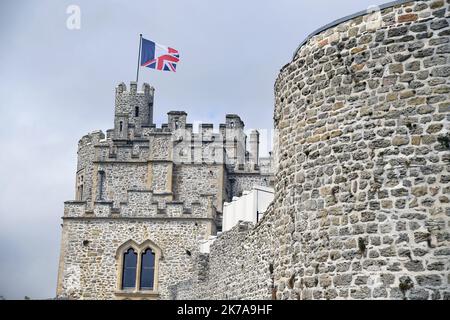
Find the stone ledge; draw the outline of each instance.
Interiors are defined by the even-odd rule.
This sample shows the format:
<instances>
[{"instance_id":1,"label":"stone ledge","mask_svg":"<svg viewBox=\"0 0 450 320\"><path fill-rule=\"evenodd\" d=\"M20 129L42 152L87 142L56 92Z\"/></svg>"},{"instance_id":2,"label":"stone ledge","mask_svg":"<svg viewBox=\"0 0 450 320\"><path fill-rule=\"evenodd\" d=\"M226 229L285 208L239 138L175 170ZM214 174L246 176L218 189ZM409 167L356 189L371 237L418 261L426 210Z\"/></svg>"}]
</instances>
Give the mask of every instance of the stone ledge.
<instances>
[{"instance_id":1,"label":"stone ledge","mask_svg":"<svg viewBox=\"0 0 450 320\"><path fill-rule=\"evenodd\" d=\"M135 291L131 292L125 291L118 291L114 292L115 297L126 298L134 299L143 298L149 298L153 300L155 299L159 299L159 292L155 291L147 291L149 292L141 291L137 292Z\"/></svg>"},{"instance_id":2,"label":"stone ledge","mask_svg":"<svg viewBox=\"0 0 450 320\"><path fill-rule=\"evenodd\" d=\"M229 173L230 176L247 175L252 175L264 177L272 177L272 175L270 174L261 173L260 171L243 171L239 170L241 171L234 171Z\"/></svg>"},{"instance_id":3,"label":"stone ledge","mask_svg":"<svg viewBox=\"0 0 450 320\"><path fill-rule=\"evenodd\" d=\"M64 204L84 204L88 203L86 201L72 200L67 200L69 201L65 201Z\"/></svg>"},{"instance_id":4,"label":"stone ledge","mask_svg":"<svg viewBox=\"0 0 450 320\"><path fill-rule=\"evenodd\" d=\"M156 163L154 162L159 163L173 163L173 160L167 159L150 159L145 162L147 162Z\"/></svg>"},{"instance_id":5,"label":"stone ledge","mask_svg":"<svg viewBox=\"0 0 450 320\"><path fill-rule=\"evenodd\" d=\"M171 217L167 216L161 217L162 216L142 217L133 217L115 216L117 217L110 216L106 217L90 216L68 217L62 217L62 219L65 220L158 220L165 221L169 220L186 221L206 221L215 222L215 218L201 217L190 216L188 217Z\"/></svg>"},{"instance_id":6,"label":"stone ledge","mask_svg":"<svg viewBox=\"0 0 450 320\"><path fill-rule=\"evenodd\" d=\"M113 203L113 201L101 200L97 200L93 202L95 203L93 204L99 204L108 205L112 205Z\"/></svg>"},{"instance_id":7,"label":"stone ledge","mask_svg":"<svg viewBox=\"0 0 450 320\"><path fill-rule=\"evenodd\" d=\"M129 163L136 164L147 164L148 161L146 160L138 160L134 161L128 160L108 160L104 159L106 160L98 160L92 161L93 164L97 164L112 163L131 164ZM118 155L114 155L115 158Z\"/></svg>"},{"instance_id":8,"label":"stone ledge","mask_svg":"<svg viewBox=\"0 0 450 320\"><path fill-rule=\"evenodd\" d=\"M119 148L117 149L126 148L133 148L133 146L132 144L122 145L111 145L106 142L108 141L104 141L104 144L98 144L94 145L94 148L102 148L106 149L112 146ZM132 142L137 143L147 143L150 141L147 139L133 139ZM149 148L149 145L139 144L139 147L142 148Z\"/></svg>"}]
</instances>

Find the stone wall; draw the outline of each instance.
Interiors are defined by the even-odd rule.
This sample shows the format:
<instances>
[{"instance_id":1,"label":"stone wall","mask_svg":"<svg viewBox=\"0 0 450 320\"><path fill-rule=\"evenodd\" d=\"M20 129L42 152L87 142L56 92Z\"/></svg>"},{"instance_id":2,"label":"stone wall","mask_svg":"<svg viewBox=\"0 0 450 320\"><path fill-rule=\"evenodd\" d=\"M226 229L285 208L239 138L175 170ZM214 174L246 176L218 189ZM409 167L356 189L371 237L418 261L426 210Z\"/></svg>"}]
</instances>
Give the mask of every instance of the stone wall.
<instances>
[{"instance_id":1,"label":"stone wall","mask_svg":"<svg viewBox=\"0 0 450 320\"><path fill-rule=\"evenodd\" d=\"M430 299L450 298L449 275L450 262L449 151L449 51L449 1L411 1L345 21L312 37L298 49L292 62L283 68L275 84L275 125L279 135L279 167L276 176L275 214L278 218L275 232L280 240L277 250L278 259L275 267L277 299L391 298ZM289 285L290 278L294 280L294 286Z\"/></svg>"},{"instance_id":2,"label":"stone wall","mask_svg":"<svg viewBox=\"0 0 450 320\"><path fill-rule=\"evenodd\" d=\"M260 174L259 171L255 173L238 173L230 174L229 179L230 177L231 197L237 196L237 197L241 196L243 191L247 190L251 190L253 186L260 186L273 187L273 176L269 174L267 175Z\"/></svg>"},{"instance_id":3,"label":"stone wall","mask_svg":"<svg viewBox=\"0 0 450 320\"><path fill-rule=\"evenodd\" d=\"M174 183L174 191L176 199L181 201L185 201L188 207L192 202L196 202L203 195L212 195L218 199L222 199L223 188L221 182L219 185L218 181L223 181L223 165L189 164L184 164L180 165L175 165L173 177ZM222 212L222 203L217 201L215 203L218 210Z\"/></svg>"},{"instance_id":4,"label":"stone wall","mask_svg":"<svg viewBox=\"0 0 450 320\"><path fill-rule=\"evenodd\" d=\"M273 161L273 157L261 157L259 160L259 167L262 174L266 174L271 175L275 170Z\"/></svg>"},{"instance_id":5,"label":"stone wall","mask_svg":"<svg viewBox=\"0 0 450 320\"><path fill-rule=\"evenodd\" d=\"M120 202L126 202L128 198L127 190L140 189L145 188L147 179L147 163L127 163L115 162L113 163L101 163L98 169L104 170L105 173L104 178L104 198L114 202L114 207L119 207Z\"/></svg>"},{"instance_id":6,"label":"stone wall","mask_svg":"<svg viewBox=\"0 0 450 320\"><path fill-rule=\"evenodd\" d=\"M207 225L198 221L186 220L169 220L103 219L64 219L62 254L62 269L59 274L64 275L61 280L60 297L69 297L73 299L117 299L115 294L118 290L118 280L119 267L116 252L121 245L131 240L139 244L149 239L160 247L163 255L159 262L159 298L168 300L172 297L169 288L176 283L185 281L191 274L192 257L187 253L194 250L197 244L197 236L205 237L207 233Z\"/></svg>"},{"instance_id":7,"label":"stone wall","mask_svg":"<svg viewBox=\"0 0 450 320\"><path fill-rule=\"evenodd\" d=\"M342 20L312 36L299 47L292 61L282 69L275 85L276 106L274 116L278 137L275 159L279 159L275 182L275 201L255 228L242 224L219 236L211 246L210 254L198 254L192 278L172 288L176 299L230 299L450 299L450 205L450 162L449 35L449 1L404 1L371 13L364 13Z\"/></svg>"},{"instance_id":8,"label":"stone wall","mask_svg":"<svg viewBox=\"0 0 450 320\"><path fill-rule=\"evenodd\" d=\"M256 227L243 223L216 238L208 254L198 253L198 240L211 234L211 227L205 219L182 219L184 207L176 202L168 206L172 219L146 218L142 219L113 218L108 203L98 203L94 209L95 220L86 217L86 203L78 201L66 203L60 271L60 291L77 298L112 298L117 284L115 252L119 246L130 239L139 242L149 238L161 247L165 258L160 261L160 298L237 299L450 299L450 133L450 124L449 1L402 1L370 13L362 13L339 21L313 34L297 50L292 61L282 69L275 84L275 127L277 132L275 200ZM254 181L250 173L224 172L221 187L233 194ZM132 190L130 200L136 202L129 211L130 216L144 214L140 208L154 197L148 189L141 195ZM167 138L160 135L150 145L150 156L170 157L171 150L165 150ZM173 180L180 193L192 192L179 176ZM195 169L177 170L175 174L194 180ZM208 171L200 171L199 187L208 189L212 180L203 181ZM198 198L202 208L207 208L210 195ZM159 209L149 214L158 216Z\"/></svg>"},{"instance_id":9,"label":"stone wall","mask_svg":"<svg viewBox=\"0 0 450 320\"><path fill-rule=\"evenodd\" d=\"M266 214L256 226L249 222L242 222L223 234L211 245L209 254L201 254L197 251L195 256L191 279L177 284L171 288L175 299L271 299L273 292L274 237L273 232L273 214Z\"/></svg>"}]
</instances>

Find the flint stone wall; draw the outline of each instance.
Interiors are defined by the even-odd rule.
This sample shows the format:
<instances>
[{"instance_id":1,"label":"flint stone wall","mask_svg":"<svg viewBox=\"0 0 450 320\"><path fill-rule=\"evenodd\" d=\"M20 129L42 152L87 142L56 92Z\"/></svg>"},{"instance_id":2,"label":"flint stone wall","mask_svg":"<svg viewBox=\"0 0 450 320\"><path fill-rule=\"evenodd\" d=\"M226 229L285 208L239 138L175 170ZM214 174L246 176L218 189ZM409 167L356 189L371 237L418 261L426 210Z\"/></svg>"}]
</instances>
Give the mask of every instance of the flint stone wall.
<instances>
[{"instance_id":1,"label":"flint stone wall","mask_svg":"<svg viewBox=\"0 0 450 320\"><path fill-rule=\"evenodd\" d=\"M450 129L449 1L404 1L370 14L363 14L340 22L314 35L301 45L290 63L283 67L275 84L275 126L279 131L275 159L279 159L275 182L275 201L262 221L253 229L239 231L240 225L219 236L211 246L210 254L198 254L196 270L192 278L172 288L175 298L222 299L450 299L450 208L449 204L450 184Z\"/></svg>"},{"instance_id":2,"label":"flint stone wall","mask_svg":"<svg viewBox=\"0 0 450 320\"><path fill-rule=\"evenodd\" d=\"M279 240L275 270L278 299L363 299L384 298L435 299L450 298L449 278L450 258L450 213L449 90L450 67L449 62L449 1L411 1L346 21L316 35L299 48L292 62L283 68L275 84L275 125L279 132L279 167L276 176L275 214L278 218L275 232Z\"/></svg>"},{"instance_id":3,"label":"flint stone wall","mask_svg":"<svg viewBox=\"0 0 450 320\"><path fill-rule=\"evenodd\" d=\"M214 197L222 196L222 186L216 182L222 180L223 180L222 167L221 165L210 165L188 164L181 165L175 165L173 177L174 185L174 192L177 200L184 201L187 206L191 206L192 203L197 201L203 195L214 195ZM217 208L221 211L221 203L216 203Z\"/></svg>"},{"instance_id":4,"label":"flint stone wall","mask_svg":"<svg viewBox=\"0 0 450 320\"><path fill-rule=\"evenodd\" d=\"M149 238L159 246L163 254L159 262L159 299L172 299L172 293L168 288L177 283L185 281L191 273L192 259L188 252L194 251L197 244L197 237L204 237L207 232L207 224L197 221L171 221L118 219L101 220L97 219L75 220L65 219L64 223L62 249L64 253L62 292L72 299L116 299L118 272L118 259L116 259L116 251L125 242L132 240L140 244Z\"/></svg>"},{"instance_id":5,"label":"flint stone wall","mask_svg":"<svg viewBox=\"0 0 450 320\"><path fill-rule=\"evenodd\" d=\"M232 197L236 196L238 197L242 195L243 191L250 190L255 186L261 186L272 187L273 179L271 175L256 174L248 173L241 173L243 174L237 173L239 174L229 174L230 179L231 195Z\"/></svg>"},{"instance_id":6,"label":"flint stone wall","mask_svg":"<svg viewBox=\"0 0 450 320\"><path fill-rule=\"evenodd\" d=\"M271 299L274 291L274 280L273 269L274 257L273 214L267 214L256 226L249 222L241 222L230 230L219 236L211 246L209 254L202 254L196 251L194 255L194 265L191 278L183 282L178 283L171 288L174 299L244 299L248 300L257 299Z\"/></svg>"}]
</instances>

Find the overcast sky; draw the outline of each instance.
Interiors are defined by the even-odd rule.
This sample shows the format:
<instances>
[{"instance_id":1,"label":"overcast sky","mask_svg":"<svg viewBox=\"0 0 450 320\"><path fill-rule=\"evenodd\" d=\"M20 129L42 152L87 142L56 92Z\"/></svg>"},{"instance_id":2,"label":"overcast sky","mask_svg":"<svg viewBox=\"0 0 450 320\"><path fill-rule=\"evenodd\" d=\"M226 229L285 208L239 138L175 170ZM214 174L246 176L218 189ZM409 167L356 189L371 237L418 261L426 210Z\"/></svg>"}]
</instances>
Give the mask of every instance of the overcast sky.
<instances>
[{"instance_id":1,"label":"overcast sky","mask_svg":"<svg viewBox=\"0 0 450 320\"><path fill-rule=\"evenodd\" d=\"M144 37L179 50L181 59L175 74L147 69L140 70L140 82L146 81L155 87L154 120L159 125L165 121L169 110L185 110L189 121L214 123L216 128L224 119L226 113L238 113L248 128L272 128L273 86L280 68L289 62L296 47L312 31L336 19L384 2L379 0L301 0L246 1L242 0L102 1L1 1L0 5L0 294L10 299L21 299L26 295L32 298L50 298L55 296L63 206L63 201L74 199L77 142L82 135L97 129L105 130L113 126L114 89L117 84L135 79L139 33L143 33ZM66 8L73 3L81 8L81 29L68 30Z\"/></svg>"}]
</instances>

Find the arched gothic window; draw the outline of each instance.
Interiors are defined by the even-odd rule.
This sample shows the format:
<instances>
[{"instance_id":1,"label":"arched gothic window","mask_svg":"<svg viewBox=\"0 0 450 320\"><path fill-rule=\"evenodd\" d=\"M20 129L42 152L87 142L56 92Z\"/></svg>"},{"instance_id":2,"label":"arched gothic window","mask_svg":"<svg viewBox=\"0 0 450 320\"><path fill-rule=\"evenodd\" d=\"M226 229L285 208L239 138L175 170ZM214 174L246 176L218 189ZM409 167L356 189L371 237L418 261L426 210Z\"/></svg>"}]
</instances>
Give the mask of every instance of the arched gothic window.
<instances>
[{"instance_id":1,"label":"arched gothic window","mask_svg":"<svg viewBox=\"0 0 450 320\"><path fill-rule=\"evenodd\" d=\"M155 255L151 249L147 248L142 254L141 259L140 282L140 289L143 290L152 290L154 286L154 273L155 259Z\"/></svg>"},{"instance_id":2,"label":"arched gothic window","mask_svg":"<svg viewBox=\"0 0 450 320\"><path fill-rule=\"evenodd\" d=\"M134 289L136 285L136 281L137 259L137 255L135 251L131 248L130 248L124 253L123 260L123 264L122 285L122 289L128 289L132 288Z\"/></svg>"},{"instance_id":3,"label":"arched gothic window","mask_svg":"<svg viewBox=\"0 0 450 320\"><path fill-rule=\"evenodd\" d=\"M161 251L159 247L149 239L139 245L131 239L118 248L116 256L119 264L118 285L119 290L115 295L126 297L133 297L134 295L154 297L158 296L158 263L161 256Z\"/></svg>"}]
</instances>

